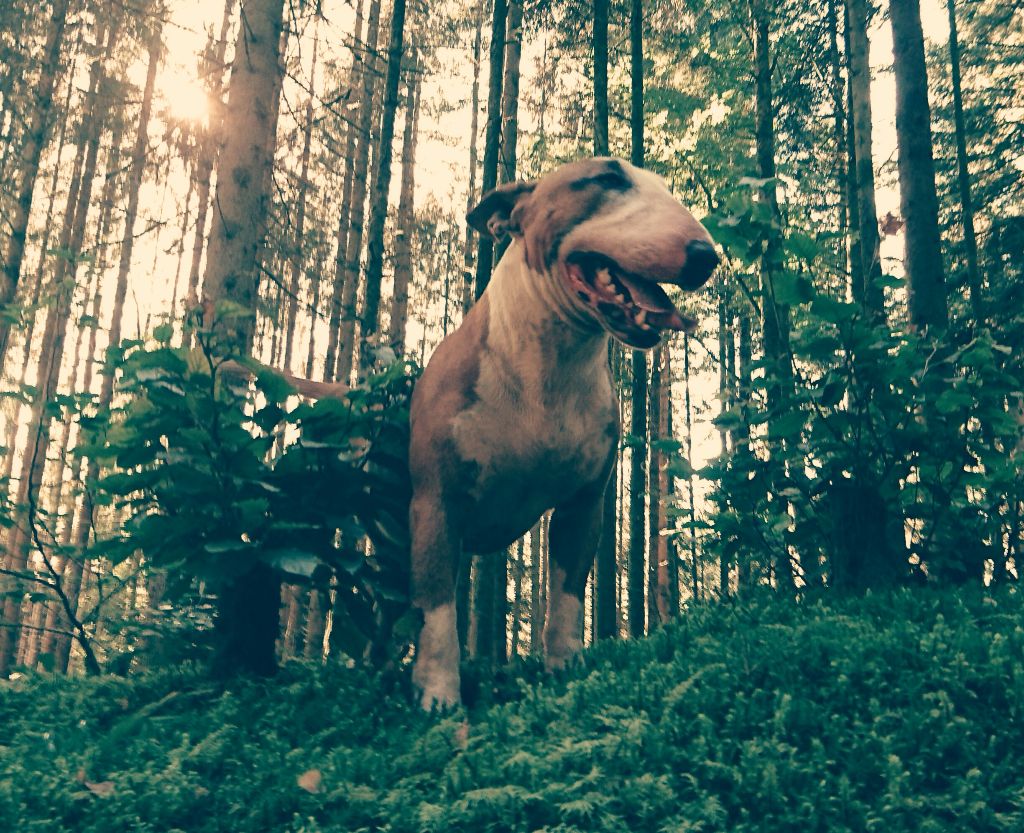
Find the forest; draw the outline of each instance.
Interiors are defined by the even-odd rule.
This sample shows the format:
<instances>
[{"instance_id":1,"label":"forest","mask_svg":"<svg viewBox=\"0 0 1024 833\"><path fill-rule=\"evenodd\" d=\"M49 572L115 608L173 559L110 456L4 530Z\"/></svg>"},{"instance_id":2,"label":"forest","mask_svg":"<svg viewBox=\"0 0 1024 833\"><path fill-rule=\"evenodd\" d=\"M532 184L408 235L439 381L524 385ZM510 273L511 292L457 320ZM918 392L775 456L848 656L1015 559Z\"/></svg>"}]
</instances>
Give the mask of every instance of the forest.
<instances>
[{"instance_id":1,"label":"forest","mask_svg":"<svg viewBox=\"0 0 1024 833\"><path fill-rule=\"evenodd\" d=\"M1018 589L1024 506L1024 6L1003 0L286 0L5 0L0 22L0 827L28 831L905 831L1024 830L1024 605ZM646 352L612 339L607 353L621 430L581 609L582 658L551 674L542 663L555 566L549 513L503 553L462 552L454 588L462 706L422 712L412 674L423 613L410 598L410 405L424 366L485 296L495 266L519 250L474 229L466 217L494 188L538 180L572 160L612 156L657 175L713 239L720 264L705 287L671 298L687 322Z\"/></svg>"}]
</instances>

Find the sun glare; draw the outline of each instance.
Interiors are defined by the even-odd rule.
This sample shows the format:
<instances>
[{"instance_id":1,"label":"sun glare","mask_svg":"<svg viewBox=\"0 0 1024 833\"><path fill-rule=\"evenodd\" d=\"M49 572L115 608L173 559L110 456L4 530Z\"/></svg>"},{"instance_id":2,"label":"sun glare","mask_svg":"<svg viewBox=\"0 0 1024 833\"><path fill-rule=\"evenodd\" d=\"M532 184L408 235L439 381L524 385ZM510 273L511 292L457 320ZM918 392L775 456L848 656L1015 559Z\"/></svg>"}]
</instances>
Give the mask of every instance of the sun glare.
<instances>
[{"instance_id":1,"label":"sun glare","mask_svg":"<svg viewBox=\"0 0 1024 833\"><path fill-rule=\"evenodd\" d=\"M195 123L204 123L208 115L208 95L202 85L183 68L172 66L166 69L161 80L162 94L168 113L176 120Z\"/></svg>"}]
</instances>

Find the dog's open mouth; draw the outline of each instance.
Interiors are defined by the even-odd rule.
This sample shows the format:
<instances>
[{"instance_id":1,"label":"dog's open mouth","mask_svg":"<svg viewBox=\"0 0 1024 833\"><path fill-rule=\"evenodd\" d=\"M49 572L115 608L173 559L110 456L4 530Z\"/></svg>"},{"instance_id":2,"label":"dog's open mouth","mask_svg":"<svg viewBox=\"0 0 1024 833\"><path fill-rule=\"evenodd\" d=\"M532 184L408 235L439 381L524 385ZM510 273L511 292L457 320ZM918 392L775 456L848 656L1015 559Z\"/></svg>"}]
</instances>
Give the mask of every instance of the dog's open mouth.
<instances>
[{"instance_id":1,"label":"dog's open mouth","mask_svg":"<svg viewBox=\"0 0 1024 833\"><path fill-rule=\"evenodd\" d=\"M610 333L630 346L647 349L659 343L662 331L671 330L694 332L698 321L679 312L669 297L657 282L627 272L609 257L595 253L574 253L567 258L565 268L571 289L581 301L591 308Z\"/></svg>"}]
</instances>

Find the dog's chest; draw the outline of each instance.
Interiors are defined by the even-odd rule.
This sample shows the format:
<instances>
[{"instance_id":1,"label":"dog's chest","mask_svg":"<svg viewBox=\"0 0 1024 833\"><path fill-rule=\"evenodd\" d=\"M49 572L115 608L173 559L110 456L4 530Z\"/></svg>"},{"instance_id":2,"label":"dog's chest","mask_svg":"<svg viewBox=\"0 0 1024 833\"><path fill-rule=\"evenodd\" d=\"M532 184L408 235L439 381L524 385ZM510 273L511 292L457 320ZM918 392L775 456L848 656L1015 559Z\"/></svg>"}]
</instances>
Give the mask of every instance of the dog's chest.
<instances>
[{"instance_id":1,"label":"dog's chest","mask_svg":"<svg viewBox=\"0 0 1024 833\"><path fill-rule=\"evenodd\" d=\"M479 501L501 492L508 499L515 499L515 493L525 492L524 499L552 505L602 476L617 436L615 401L606 370L600 364L557 376L541 373L517 373L499 356L483 355L474 403L455 419L453 433L459 456L473 466L478 475L469 492Z\"/></svg>"}]
</instances>

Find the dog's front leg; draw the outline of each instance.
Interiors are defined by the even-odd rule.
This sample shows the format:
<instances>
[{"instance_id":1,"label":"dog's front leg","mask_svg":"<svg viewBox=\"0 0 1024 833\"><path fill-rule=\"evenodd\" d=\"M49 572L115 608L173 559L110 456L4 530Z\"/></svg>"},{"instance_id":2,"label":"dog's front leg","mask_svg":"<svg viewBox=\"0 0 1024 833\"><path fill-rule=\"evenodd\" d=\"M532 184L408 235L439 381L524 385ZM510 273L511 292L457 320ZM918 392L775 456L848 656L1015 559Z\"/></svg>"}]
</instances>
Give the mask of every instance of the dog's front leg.
<instances>
[{"instance_id":1,"label":"dog's front leg","mask_svg":"<svg viewBox=\"0 0 1024 833\"><path fill-rule=\"evenodd\" d=\"M428 710L435 705L452 706L460 702L460 651L457 632L456 592L456 576L460 560L461 543L454 532L451 520L443 505L429 497L415 496L410 507L412 574L412 603L423 612L424 622L418 639L413 676L414 683L422 693L421 705Z\"/></svg>"},{"instance_id":2,"label":"dog's front leg","mask_svg":"<svg viewBox=\"0 0 1024 833\"><path fill-rule=\"evenodd\" d=\"M605 481L580 491L569 501L556 507L551 518L549 533L551 567L549 573L548 607L543 634L546 664L549 669L560 668L582 648L582 636L584 601L587 580L600 539L603 513L603 494Z\"/></svg>"}]
</instances>

